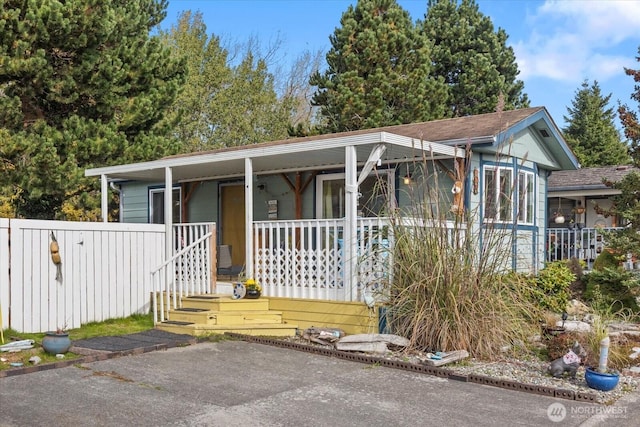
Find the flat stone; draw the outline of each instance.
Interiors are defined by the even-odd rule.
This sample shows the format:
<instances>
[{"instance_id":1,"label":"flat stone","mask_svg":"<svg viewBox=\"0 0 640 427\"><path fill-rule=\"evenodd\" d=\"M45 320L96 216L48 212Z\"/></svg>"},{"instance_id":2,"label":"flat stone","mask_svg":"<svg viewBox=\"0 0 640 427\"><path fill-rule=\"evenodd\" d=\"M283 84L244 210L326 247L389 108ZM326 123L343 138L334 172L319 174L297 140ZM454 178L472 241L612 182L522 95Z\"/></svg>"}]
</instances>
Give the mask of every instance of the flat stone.
<instances>
[{"instance_id":1,"label":"flat stone","mask_svg":"<svg viewBox=\"0 0 640 427\"><path fill-rule=\"evenodd\" d=\"M580 321L565 321L564 323L564 327L566 331L581 332L589 332L591 329L591 325L588 323ZM563 322L562 321L558 321L555 326L562 326Z\"/></svg>"},{"instance_id":2,"label":"flat stone","mask_svg":"<svg viewBox=\"0 0 640 427\"><path fill-rule=\"evenodd\" d=\"M344 343L358 343L381 342L401 347L407 347L410 343L408 339L405 338L398 335L390 334L356 334L342 337L339 342Z\"/></svg>"}]
</instances>

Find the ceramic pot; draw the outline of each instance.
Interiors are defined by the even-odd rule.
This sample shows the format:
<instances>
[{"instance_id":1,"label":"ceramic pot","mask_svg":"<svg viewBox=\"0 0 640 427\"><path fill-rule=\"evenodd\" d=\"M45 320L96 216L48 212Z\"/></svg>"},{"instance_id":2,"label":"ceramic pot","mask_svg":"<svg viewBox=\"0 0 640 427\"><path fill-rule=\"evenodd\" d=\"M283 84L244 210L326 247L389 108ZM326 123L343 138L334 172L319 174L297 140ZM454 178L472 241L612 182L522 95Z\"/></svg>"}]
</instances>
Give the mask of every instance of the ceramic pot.
<instances>
[{"instance_id":1,"label":"ceramic pot","mask_svg":"<svg viewBox=\"0 0 640 427\"><path fill-rule=\"evenodd\" d=\"M247 289L244 298L249 299L256 299L260 297L261 296L261 292L255 289Z\"/></svg>"},{"instance_id":2,"label":"ceramic pot","mask_svg":"<svg viewBox=\"0 0 640 427\"><path fill-rule=\"evenodd\" d=\"M45 352L52 354L63 354L67 352L71 346L71 341L67 332L59 333L55 331L49 331L45 332L45 336L42 341L42 346Z\"/></svg>"},{"instance_id":3,"label":"ceramic pot","mask_svg":"<svg viewBox=\"0 0 640 427\"><path fill-rule=\"evenodd\" d=\"M607 373L601 373L594 369L587 366L585 373L585 379L589 387L597 390L604 391L610 391L616 387L619 381L619 374Z\"/></svg>"}]
</instances>

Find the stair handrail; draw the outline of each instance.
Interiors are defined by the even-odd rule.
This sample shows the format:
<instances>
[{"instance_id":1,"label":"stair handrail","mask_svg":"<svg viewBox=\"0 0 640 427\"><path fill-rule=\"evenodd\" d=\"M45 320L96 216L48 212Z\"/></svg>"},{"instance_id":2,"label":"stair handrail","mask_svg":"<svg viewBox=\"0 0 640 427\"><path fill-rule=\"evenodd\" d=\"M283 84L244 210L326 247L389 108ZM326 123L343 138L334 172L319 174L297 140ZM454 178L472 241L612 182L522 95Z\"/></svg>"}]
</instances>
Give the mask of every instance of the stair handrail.
<instances>
[{"instance_id":1,"label":"stair handrail","mask_svg":"<svg viewBox=\"0 0 640 427\"><path fill-rule=\"evenodd\" d=\"M163 298L160 298L160 306L158 311L158 294L161 290L160 281L158 276L156 276L159 271L166 269L169 264L173 264L174 261L195 248L203 242L213 236L213 231L209 231L176 253L169 259L165 261L159 266L151 271L152 283L154 283L153 302L154 320L154 324L164 321L164 302ZM170 306L170 293L168 287L169 281L165 279L165 291L167 308ZM171 282L174 284L174 292L175 290L175 270L173 273L174 277ZM174 307L175 305L175 295L174 297Z\"/></svg>"}]
</instances>

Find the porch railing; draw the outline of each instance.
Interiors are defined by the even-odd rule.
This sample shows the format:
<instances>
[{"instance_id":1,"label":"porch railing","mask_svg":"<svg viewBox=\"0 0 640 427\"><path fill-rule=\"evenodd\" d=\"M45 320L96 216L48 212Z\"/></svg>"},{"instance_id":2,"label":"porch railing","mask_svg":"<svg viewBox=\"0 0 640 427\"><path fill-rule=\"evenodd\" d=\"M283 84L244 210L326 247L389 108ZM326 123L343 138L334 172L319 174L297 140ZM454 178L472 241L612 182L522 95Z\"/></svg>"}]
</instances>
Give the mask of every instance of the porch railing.
<instances>
[{"instance_id":1,"label":"porch railing","mask_svg":"<svg viewBox=\"0 0 640 427\"><path fill-rule=\"evenodd\" d=\"M351 300L352 291L344 276L344 219L312 219L310 220L297 220L263 221L255 222L253 228L255 251L254 276L262 284L264 295L271 296L333 300ZM393 236L388 218L359 218L357 222L357 278L356 282L358 299L363 301L367 293L374 293L391 280L393 262L392 258ZM435 226L409 220L408 226Z\"/></svg>"},{"instance_id":2,"label":"porch railing","mask_svg":"<svg viewBox=\"0 0 640 427\"><path fill-rule=\"evenodd\" d=\"M615 230L620 228L576 228L572 229L564 228L547 228L546 261L567 260L573 258L584 261L588 269L593 268L593 264L598 254L602 252L606 243L602 231L608 231Z\"/></svg>"},{"instance_id":3,"label":"porch railing","mask_svg":"<svg viewBox=\"0 0 640 427\"><path fill-rule=\"evenodd\" d=\"M153 296L153 310L155 323L164 321L167 310L180 307L182 297L199 294L205 294L213 292L212 285L212 269L214 264L212 260L215 254L212 248L212 242L215 238L214 234L215 224L207 223L174 224L174 254L172 258L167 260L151 272L154 289Z\"/></svg>"},{"instance_id":4,"label":"porch railing","mask_svg":"<svg viewBox=\"0 0 640 427\"><path fill-rule=\"evenodd\" d=\"M266 295L299 298L310 298L330 300L347 300L351 294L351 289L345 289L344 264L344 219L311 219L310 220L274 221L263 221L255 222L253 227L256 252L254 272ZM387 236L388 222L383 218L358 219L357 229L358 277L357 284L361 300L365 288L377 286L382 280L386 280L390 265L389 240Z\"/></svg>"}]
</instances>

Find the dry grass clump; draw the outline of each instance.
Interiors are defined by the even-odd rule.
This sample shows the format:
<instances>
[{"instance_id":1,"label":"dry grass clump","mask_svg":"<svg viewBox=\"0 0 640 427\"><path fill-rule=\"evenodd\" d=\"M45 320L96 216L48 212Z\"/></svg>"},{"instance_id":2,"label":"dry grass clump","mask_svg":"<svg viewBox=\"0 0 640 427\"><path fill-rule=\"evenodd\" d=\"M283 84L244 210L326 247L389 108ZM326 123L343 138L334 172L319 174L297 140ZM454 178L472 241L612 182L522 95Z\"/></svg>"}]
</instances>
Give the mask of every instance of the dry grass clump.
<instances>
[{"instance_id":1,"label":"dry grass clump","mask_svg":"<svg viewBox=\"0 0 640 427\"><path fill-rule=\"evenodd\" d=\"M389 323L394 333L407 337L414 348L429 351L449 351L463 348L476 357L490 360L501 356L501 350L507 345L527 342L527 338L538 330L541 315L527 297L527 282L512 274L507 274L511 269L511 233L505 229L486 223L478 229L477 214L466 212L464 216L451 212L446 194L438 182L437 173L426 178L421 188L412 192L411 214L398 212L392 215L389 233L393 238L392 253L394 268L387 293ZM424 163L422 171L429 170Z\"/></svg>"}]
</instances>

